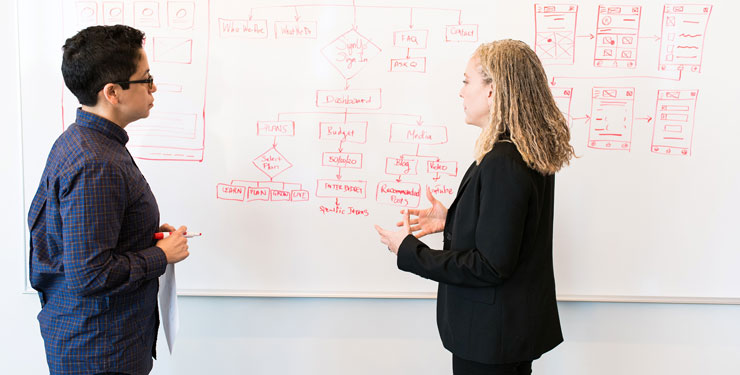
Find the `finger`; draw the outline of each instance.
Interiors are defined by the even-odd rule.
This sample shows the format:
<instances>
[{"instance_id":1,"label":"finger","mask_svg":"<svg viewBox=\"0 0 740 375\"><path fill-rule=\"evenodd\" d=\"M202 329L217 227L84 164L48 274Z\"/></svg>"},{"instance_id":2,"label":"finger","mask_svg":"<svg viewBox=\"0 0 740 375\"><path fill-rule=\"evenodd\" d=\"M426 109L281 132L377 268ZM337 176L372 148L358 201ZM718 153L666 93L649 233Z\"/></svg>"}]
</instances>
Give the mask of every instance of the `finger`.
<instances>
[{"instance_id":1,"label":"finger","mask_svg":"<svg viewBox=\"0 0 740 375\"><path fill-rule=\"evenodd\" d=\"M410 217L409 224L411 225L415 225L419 224L419 220L417 219L411 219ZM404 221L400 221L396 223L397 228L398 227L402 227L404 225Z\"/></svg>"},{"instance_id":2,"label":"finger","mask_svg":"<svg viewBox=\"0 0 740 375\"><path fill-rule=\"evenodd\" d=\"M410 215L419 216L420 212L420 210L418 209L410 209L408 210ZM403 210L401 212L403 215Z\"/></svg>"},{"instance_id":3,"label":"finger","mask_svg":"<svg viewBox=\"0 0 740 375\"><path fill-rule=\"evenodd\" d=\"M176 233L182 234L186 232L187 231L187 227L185 226L181 226L177 229Z\"/></svg>"},{"instance_id":4,"label":"finger","mask_svg":"<svg viewBox=\"0 0 740 375\"><path fill-rule=\"evenodd\" d=\"M386 231L383 228L376 224L374 227L376 230L382 237L385 236L384 232Z\"/></svg>"},{"instance_id":5,"label":"finger","mask_svg":"<svg viewBox=\"0 0 740 375\"><path fill-rule=\"evenodd\" d=\"M406 212L404 216L403 217L403 226L407 231L408 232L410 228L409 219L409 213L407 209Z\"/></svg>"},{"instance_id":6,"label":"finger","mask_svg":"<svg viewBox=\"0 0 740 375\"><path fill-rule=\"evenodd\" d=\"M173 226L167 223L165 223L160 226L160 231L165 232L172 232L176 230L177 229Z\"/></svg>"},{"instance_id":7,"label":"finger","mask_svg":"<svg viewBox=\"0 0 740 375\"><path fill-rule=\"evenodd\" d=\"M431 190L429 186L427 186L426 193L427 198L429 201L429 202L433 204L436 200L432 193L431 194Z\"/></svg>"}]
</instances>

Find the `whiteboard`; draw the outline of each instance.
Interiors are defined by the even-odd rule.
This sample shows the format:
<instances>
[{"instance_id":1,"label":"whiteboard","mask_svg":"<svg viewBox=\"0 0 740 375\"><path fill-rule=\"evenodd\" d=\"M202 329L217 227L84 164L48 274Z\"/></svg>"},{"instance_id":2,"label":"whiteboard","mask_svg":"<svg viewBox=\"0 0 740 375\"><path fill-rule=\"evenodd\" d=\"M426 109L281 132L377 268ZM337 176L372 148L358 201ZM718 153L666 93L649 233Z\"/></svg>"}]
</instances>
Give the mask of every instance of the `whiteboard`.
<instances>
[{"instance_id":1,"label":"whiteboard","mask_svg":"<svg viewBox=\"0 0 740 375\"><path fill-rule=\"evenodd\" d=\"M59 69L63 40L88 25L124 23L142 29L148 35L145 47L158 88L150 118L128 125L129 147L157 197L163 221L205 234L190 240L191 256L177 266L179 293L197 295L433 297L436 283L396 270L395 257L380 243L372 224L392 227L404 207L427 207L423 191L428 185L447 206L454 199L460 179L471 161L477 129L464 123L459 92L465 63L479 43L504 38L522 39L534 48L544 63L556 101L568 118L578 159L557 175L554 246L557 291L561 300L740 301L740 254L733 235L738 223L740 179L737 169L740 122L731 110L740 103L735 65L739 56L729 33L740 8L734 1L684 4L644 1L627 4L581 1L557 3L412 0L396 1L60 1L48 3L18 2L25 204L28 208L52 142L74 118L77 101L63 86ZM433 247L442 247L437 234L425 240Z\"/></svg>"}]
</instances>

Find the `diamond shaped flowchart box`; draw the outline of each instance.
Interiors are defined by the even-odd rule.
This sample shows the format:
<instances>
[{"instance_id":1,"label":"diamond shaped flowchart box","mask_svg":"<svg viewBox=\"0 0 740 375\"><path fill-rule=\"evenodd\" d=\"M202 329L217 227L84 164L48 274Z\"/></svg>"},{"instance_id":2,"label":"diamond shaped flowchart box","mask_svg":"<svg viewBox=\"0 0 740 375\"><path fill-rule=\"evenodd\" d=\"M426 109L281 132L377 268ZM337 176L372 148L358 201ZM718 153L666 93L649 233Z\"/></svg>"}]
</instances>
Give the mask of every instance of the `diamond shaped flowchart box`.
<instances>
[{"instance_id":1,"label":"diamond shaped flowchart box","mask_svg":"<svg viewBox=\"0 0 740 375\"><path fill-rule=\"evenodd\" d=\"M351 29L340 36L321 50L326 59L340 72L345 79L350 79L356 75L367 65L369 61L380 53L381 49L354 29Z\"/></svg>"},{"instance_id":2,"label":"diamond shaped flowchart box","mask_svg":"<svg viewBox=\"0 0 740 375\"><path fill-rule=\"evenodd\" d=\"M271 178L273 178L279 174L292 167L292 164L281 154L275 148L270 148L270 149L256 158L252 163L260 170Z\"/></svg>"}]
</instances>

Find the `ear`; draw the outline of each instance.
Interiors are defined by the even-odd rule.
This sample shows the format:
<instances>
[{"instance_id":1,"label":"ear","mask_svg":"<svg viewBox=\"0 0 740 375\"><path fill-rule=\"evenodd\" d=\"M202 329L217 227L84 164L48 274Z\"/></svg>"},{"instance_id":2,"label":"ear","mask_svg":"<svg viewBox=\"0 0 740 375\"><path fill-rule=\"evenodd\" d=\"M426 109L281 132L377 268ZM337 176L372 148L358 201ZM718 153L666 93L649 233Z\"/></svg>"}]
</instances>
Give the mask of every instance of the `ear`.
<instances>
[{"instance_id":1,"label":"ear","mask_svg":"<svg viewBox=\"0 0 740 375\"><path fill-rule=\"evenodd\" d=\"M494 98L494 94L495 90L493 84L491 84L490 83L489 88L487 95L487 99L489 107L493 105Z\"/></svg>"},{"instance_id":2,"label":"ear","mask_svg":"<svg viewBox=\"0 0 740 375\"><path fill-rule=\"evenodd\" d=\"M120 98L119 91L121 86L111 83L107 83L101 91L101 94L98 94L103 97L100 98L113 105L119 104Z\"/></svg>"}]
</instances>

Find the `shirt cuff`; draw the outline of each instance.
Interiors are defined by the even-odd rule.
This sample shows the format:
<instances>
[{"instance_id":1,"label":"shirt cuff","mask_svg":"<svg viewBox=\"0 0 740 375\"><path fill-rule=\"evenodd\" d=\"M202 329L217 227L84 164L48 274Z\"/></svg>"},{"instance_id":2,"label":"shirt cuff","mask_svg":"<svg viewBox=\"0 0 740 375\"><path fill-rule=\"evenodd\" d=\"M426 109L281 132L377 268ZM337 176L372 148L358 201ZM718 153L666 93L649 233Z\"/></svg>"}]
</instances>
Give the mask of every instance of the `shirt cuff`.
<instances>
[{"instance_id":1,"label":"shirt cuff","mask_svg":"<svg viewBox=\"0 0 740 375\"><path fill-rule=\"evenodd\" d=\"M138 253L145 259L146 268L145 279L151 279L156 278L160 276L165 272L167 264L167 259L165 254L163 250L157 246L153 246L144 250Z\"/></svg>"}]
</instances>

